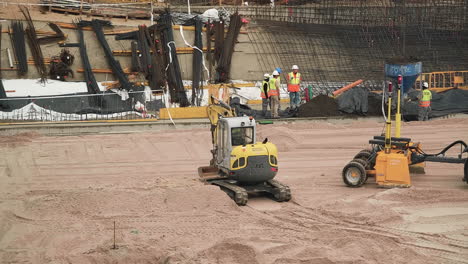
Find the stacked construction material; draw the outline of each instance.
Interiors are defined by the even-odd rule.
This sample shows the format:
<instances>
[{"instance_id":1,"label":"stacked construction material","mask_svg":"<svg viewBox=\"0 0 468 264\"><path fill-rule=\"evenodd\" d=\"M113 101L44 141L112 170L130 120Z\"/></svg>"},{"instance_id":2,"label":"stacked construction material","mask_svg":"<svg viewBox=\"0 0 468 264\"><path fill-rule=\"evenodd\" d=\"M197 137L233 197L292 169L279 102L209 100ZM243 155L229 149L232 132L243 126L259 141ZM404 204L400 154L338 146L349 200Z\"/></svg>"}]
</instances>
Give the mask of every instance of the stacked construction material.
<instances>
[{"instance_id":1,"label":"stacked construction material","mask_svg":"<svg viewBox=\"0 0 468 264\"><path fill-rule=\"evenodd\" d=\"M141 72L148 81L151 90L156 91L162 91L166 85L165 68L165 57L163 51L165 50L160 41L161 29L160 30L157 24L149 27L142 25L135 31L128 32L117 34L115 38L117 40L136 40L131 42L131 52L132 58L131 67L133 72Z\"/></svg>"},{"instance_id":2,"label":"stacked construction material","mask_svg":"<svg viewBox=\"0 0 468 264\"><path fill-rule=\"evenodd\" d=\"M138 43L137 41L139 54L138 53L139 61L141 66L140 70L145 76L149 81L152 68L152 61L150 47L151 40L149 31L146 25L140 25L138 28L137 35Z\"/></svg>"},{"instance_id":3,"label":"stacked construction material","mask_svg":"<svg viewBox=\"0 0 468 264\"><path fill-rule=\"evenodd\" d=\"M41 0L41 4L53 7L65 9L86 10L87 10L91 9L91 5L87 1L79 0Z\"/></svg>"},{"instance_id":4,"label":"stacked construction material","mask_svg":"<svg viewBox=\"0 0 468 264\"><path fill-rule=\"evenodd\" d=\"M65 39L66 38L65 35L58 25L54 23L48 23L49 27L56 33L55 35L51 35L39 38L37 40L39 44L46 44L48 43L60 41Z\"/></svg>"},{"instance_id":5,"label":"stacked construction material","mask_svg":"<svg viewBox=\"0 0 468 264\"><path fill-rule=\"evenodd\" d=\"M171 101L174 103L179 103L181 107L189 106L190 104L187 98L182 81L180 67L176 51L176 48L173 35L171 14L167 12L159 16L158 23L161 29L161 40L164 48L168 48L167 52L165 52L166 56L166 66L167 80L171 97Z\"/></svg>"},{"instance_id":6,"label":"stacked construction material","mask_svg":"<svg viewBox=\"0 0 468 264\"><path fill-rule=\"evenodd\" d=\"M141 70L140 62L139 58L138 47L138 42L134 41L132 41L131 44L131 71L134 72L140 72Z\"/></svg>"},{"instance_id":7,"label":"stacked construction material","mask_svg":"<svg viewBox=\"0 0 468 264\"><path fill-rule=\"evenodd\" d=\"M194 47L199 48L193 50L192 76L192 90L191 105L201 106L201 96L203 91L202 87L200 90L200 83L203 84L203 50L202 31L202 27L203 27L201 19L196 16L194 20L195 30L195 34Z\"/></svg>"},{"instance_id":8,"label":"stacked construction material","mask_svg":"<svg viewBox=\"0 0 468 264\"><path fill-rule=\"evenodd\" d=\"M240 15L236 11L236 13L232 15L230 19L230 23L226 38L224 41L224 45L220 56L217 65L216 69L217 73L215 81L218 83L222 83L227 82L230 78L231 61L234 50L235 45L242 25L242 20Z\"/></svg>"},{"instance_id":9,"label":"stacked construction material","mask_svg":"<svg viewBox=\"0 0 468 264\"><path fill-rule=\"evenodd\" d=\"M128 91L134 86L130 83L120 64L114 57L111 49L104 35L103 26L111 25L109 21L105 21L93 19L91 22L92 27L95 33L97 38L101 45L104 51L107 61L113 72L114 76L118 79L120 84L122 88Z\"/></svg>"},{"instance_id":10,"label":"stacked construction material","mask_svg":"<svg viewBox=\"0 0 468 264\"><path fill-rule=\"evenodd\" d=\"M10 36L11 38L14 51L16 58L17 63L18 61L18 75L23 75L28 72L28 68L26 50L26 44L24 34L24 30L22 22L18 21L12 21L11 24Z\"/></svg>"},{"instance_id":11,"label":"stacked construction material","mask_svg":"<svg viewBox=\"0 0 468 264\"><path fill-rule=\"evenodd\" d=\"M24 6L20 6L20 9L24 16L28 25L26 29L26 34L28 38L28 42L35 62L35 65L40 76L42 84L46 82L47 75L48 73L44 63L44 59L40 45L34 25L28 9Z\"/></svg>"},{"instance_id":12,"label":"stacked construction material","mask_svg":"<svg viewBox=\"0 0 468 264\"><path fill-rule=\"evenodd\" d=\"M91 67L87 53L82 26L80 26L80 23L77 23L78 27L78 36L79 44L80 56L83 64L85 81L86 81L87 89L89 94L96 94L100 92L100 90L97 83Z\"/></svg>"},{"instance_id":13,"label":"stacked construction material","mask_svg":"<svg viewBox=\"0 0 468 264\"><path fill-rule=\"evenodd\" d=\"M6 93L4 88L2 79L1 64L1 51L0 54L0 99L5 98L6 98ZM1 50L1 40L2 34L0 34L0 52ZM0 23L0 32L2 32L2 26ZM0 109L2 109L2 103L0 100Z\"/></svg>"}]
</instances>

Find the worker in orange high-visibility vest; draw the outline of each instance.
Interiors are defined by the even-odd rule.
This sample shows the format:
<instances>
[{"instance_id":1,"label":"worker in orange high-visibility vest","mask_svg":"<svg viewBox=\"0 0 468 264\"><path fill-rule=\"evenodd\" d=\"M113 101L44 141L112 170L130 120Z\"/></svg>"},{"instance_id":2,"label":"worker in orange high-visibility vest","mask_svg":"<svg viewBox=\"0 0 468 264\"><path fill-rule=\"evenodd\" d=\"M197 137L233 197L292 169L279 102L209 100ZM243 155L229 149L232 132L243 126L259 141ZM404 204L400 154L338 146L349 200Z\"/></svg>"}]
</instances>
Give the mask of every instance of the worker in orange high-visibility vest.
<instances>
[{"instance_id":1,"label":"worker in orange high-visibility vest","mask_svg":"<svg viewBox=\"0 0 468 264\"><path fill-rule=\"evenodd\" d=\"M264 74L264 79L262 82L260 89L260 96L262 99L262 115L266 117L268 106L270 104L269 99L269 94L268 96L269 90L269 83L270 75L267 73Z\"/></svg>"},{"instance_id":2,"label":"worker in orange high-visibility vest","mask_svg":"<svg viewBox=\"0 0 468 264\"><path fill-rule=\"evenodd\" d=\"M289 73L287 77L288 81L288 89L290 100L290 109L292 110L298 107L299 107L301 99L300 96L300 86L302 79L301 74L298 72L299 68L297 65L293 65L292 68L293 71Z\"/></svg>"},{"instance_id":3,"label":"worker in orange high-visibility vest","mask_svg":"<svg viewBox=\"0 0 468 264\"><path fill-rule=\"evenodd\" d=\"M280 83L279 78L278 80L279 75L278 71L275 70L272 74L273 75L269 80L269 89L268 96L270 100L270 102L271 114L272 118L279 118L278 111L279 101Z\"/></svg>"},{"instance_id":4,"label":"worker in orange high-visibility vest","mask_svg":"<svg viewBox=\"0 0 468 264\"><path fill-rule=\"evenodd\" d=\"M431 104L432 94L430 90L428 88L428 83L424 81L423 85L422 90L418 97L419 101L418 120L421 121L425 121L429 119L429 115L431 110Z\"/></svg>"}]
</instances>

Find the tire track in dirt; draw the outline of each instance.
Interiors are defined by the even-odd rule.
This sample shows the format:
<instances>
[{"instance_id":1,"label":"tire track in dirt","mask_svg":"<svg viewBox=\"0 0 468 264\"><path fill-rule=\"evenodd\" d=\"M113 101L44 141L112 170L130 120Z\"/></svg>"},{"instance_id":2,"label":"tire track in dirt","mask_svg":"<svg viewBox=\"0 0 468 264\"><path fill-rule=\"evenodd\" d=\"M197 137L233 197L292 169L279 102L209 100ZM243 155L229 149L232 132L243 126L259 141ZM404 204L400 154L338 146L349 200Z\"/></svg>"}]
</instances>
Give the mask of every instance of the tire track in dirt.
<instances>
[{"instance_id":1,"label":"tire track in dirt","mask_svg":"<svg viewBox=\"0 0 468 264\"><path fill-rule=\"evenodd\" d=\"M318 210L305 207L291 200L283 206L279 215L274 212L256 212L255 208L249 207L248 213L256 217L271 221L276 225L286 226L287 230L293 230L299 235L306 233L312 233L327 230L331 228L337 230L349 232L366 233L379 237L390 238L398 244L407 246L415 249L429 252L431 256L461 263L466 263L466 260L460 257L460 253L468 250L467 242L438 235L416 232L407 231L399 229L364 223L361 223L345 220L346 215L338 216L329 214L323 209ZM289 211L285 214L285 209ZM433 245L423 245L428 243Z\"/></svg>"}]
</instances>

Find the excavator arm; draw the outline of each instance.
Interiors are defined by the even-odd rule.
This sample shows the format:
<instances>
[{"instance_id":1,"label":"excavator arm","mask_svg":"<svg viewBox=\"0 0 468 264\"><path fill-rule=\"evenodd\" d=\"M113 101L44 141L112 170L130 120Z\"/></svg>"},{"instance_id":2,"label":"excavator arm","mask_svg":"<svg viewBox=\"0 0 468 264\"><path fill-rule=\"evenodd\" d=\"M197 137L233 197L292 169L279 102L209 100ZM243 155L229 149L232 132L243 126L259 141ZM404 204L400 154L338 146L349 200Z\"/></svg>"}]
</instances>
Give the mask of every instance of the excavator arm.
<instances>
[{"instance_id":1,"label":"excavator arm","mask_svg":"<svg viewBox=\"0 0 468 264\"><path fill-rule=\"evenodd\" d=\"M222 101L217 99L212 96L209 97L209 98L207 110L207 114L211 124L212 142L214 145L216 141L216 130L218 123L220 117L236 117L235 110L233 109L227 104Z\"/></svg>"}]
</instances>

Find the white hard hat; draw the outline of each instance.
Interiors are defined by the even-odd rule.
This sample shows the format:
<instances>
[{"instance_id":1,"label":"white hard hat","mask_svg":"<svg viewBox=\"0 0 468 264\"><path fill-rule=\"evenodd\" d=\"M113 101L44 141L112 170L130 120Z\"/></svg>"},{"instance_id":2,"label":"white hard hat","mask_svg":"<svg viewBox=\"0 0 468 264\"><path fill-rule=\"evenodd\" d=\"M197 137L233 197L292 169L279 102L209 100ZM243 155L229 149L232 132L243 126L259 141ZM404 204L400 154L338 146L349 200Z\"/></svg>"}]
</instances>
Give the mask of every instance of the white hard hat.
<instances>
[{"instance_id":1,"label":"white hard hat","mask_svg":"<svg viewBox=\"0 0 468 264\"><path fill-rule=\"evenodd\" d=\"M267 73L265 73L264 76L265 78L269 78L271 76Z\"/></svg>"},{"instance_id":2,"label":"white hard hat","mask_svg":"<svg viewBox=\"0 0 468 264\"><path fill-rule=\"evenodd\" d=\"M423 83L423 87L428 88L428 84L429 83L425 82Z\"/></svg>"},{"instance_id":3,"label":"white hard hat","mask_svg":"<svg viewBox=\"0 0 468 264\"><path fill-rule=\"evenodd\" d=\"M292 70L297 70L300 68L296 65L293 65L292 68Z\"/></svg>"},{"instance_id":4,"label":"white hard hat","mask_svg":"<svg viewBox=\"0 0 468 264\"><path fill-rule=\"evenodd\" d=\"M278 76L279 75L278 71L274 70L276 71L273 71L272 75L274 76Z\"/></svg>"}]
</instances>

